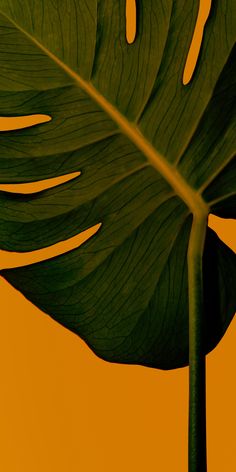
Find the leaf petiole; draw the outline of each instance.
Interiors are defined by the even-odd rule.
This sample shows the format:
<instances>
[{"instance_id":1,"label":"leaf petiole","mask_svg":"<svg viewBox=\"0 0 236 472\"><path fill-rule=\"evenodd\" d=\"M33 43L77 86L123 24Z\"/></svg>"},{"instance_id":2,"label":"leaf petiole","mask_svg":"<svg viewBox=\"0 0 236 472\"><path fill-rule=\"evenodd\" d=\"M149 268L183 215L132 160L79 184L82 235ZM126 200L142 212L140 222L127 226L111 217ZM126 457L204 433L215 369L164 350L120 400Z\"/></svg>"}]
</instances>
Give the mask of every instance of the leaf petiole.
<instances>
[{"instance_id":1,"label":"leaf petiole","mask_svg":"<svg viewBox=\"0 0 236 472\"><path fill-rule=\"evenodd\" d=\"M189 295L189 472L207 472L206 436L206 395L204 337L204 317L202 263L207 223L208 215L201 213L198 215L193 215L193 220L188 251L188 273Z\"/></svg>"}]
</instances>

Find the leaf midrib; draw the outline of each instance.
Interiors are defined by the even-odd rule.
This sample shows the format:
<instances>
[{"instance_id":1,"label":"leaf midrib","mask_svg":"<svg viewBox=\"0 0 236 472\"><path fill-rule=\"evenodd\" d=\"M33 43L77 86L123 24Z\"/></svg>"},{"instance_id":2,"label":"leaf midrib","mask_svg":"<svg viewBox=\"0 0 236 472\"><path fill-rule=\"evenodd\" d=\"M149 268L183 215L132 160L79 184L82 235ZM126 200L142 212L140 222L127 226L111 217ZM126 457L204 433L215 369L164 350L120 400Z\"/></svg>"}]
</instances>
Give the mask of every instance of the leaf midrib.
<instances>
[{"instance_id":1,"label":"leaf midrib","mask_svg":"<svg viewBox=\"0 0 236 472\"><path fill-rule=\"evenodd\" d=\"M32 42L74 81L76 85L86 93L109 116L122 132L144 155L153 168L155 168L169 184L173 188L175 192L183 201L195 216L205 216L209 214L209 207L203 199L200 193L192 188L174 166L167 161L153 146L140 131L137 125L132 123L94 87L92 83L84 79L42 44L39 40L34 37L7 15L0 10L0 14L4 17Z\"/></svg>"}]
</instances>

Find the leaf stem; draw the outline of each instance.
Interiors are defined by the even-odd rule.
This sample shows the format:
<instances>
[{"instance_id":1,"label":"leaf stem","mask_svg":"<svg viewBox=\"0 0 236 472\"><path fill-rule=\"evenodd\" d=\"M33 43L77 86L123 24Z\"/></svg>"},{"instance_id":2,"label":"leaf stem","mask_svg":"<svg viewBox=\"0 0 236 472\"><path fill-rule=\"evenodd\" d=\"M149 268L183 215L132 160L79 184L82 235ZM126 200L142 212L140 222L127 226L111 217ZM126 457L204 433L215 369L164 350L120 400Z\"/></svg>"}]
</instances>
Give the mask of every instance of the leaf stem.
<instances>
[{"instance_id":1,"label":"leaf stem","mask_svg":"<svg viewBox=\"0 0 236 472\"><path fill-rule=\"evenodd\" d=\"M204 335L203 285L202 262L208 215L201 212L193 216L193 220L189 244L188 255L188 273L189 295L189 472L207 472L206 438L206 393L205 370Z\"/></svg>"}]
</instances>

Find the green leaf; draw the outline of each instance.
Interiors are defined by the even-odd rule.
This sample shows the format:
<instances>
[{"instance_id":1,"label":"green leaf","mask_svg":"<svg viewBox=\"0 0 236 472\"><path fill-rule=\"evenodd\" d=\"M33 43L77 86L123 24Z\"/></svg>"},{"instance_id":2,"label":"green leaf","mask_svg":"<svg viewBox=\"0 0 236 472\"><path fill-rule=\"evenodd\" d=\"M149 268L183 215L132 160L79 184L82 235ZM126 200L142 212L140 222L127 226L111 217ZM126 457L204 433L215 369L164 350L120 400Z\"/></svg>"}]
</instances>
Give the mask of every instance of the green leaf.
<instances>
[{"instance_id":1,"label":"green leaf","mask_svg":"<svg viewBox=\"0 0 236 472\"><path fill-rule=\"evenodd\" d=\"M6 188L0 192L0 249L22 252L32 251L55 244L101 223L99 231L79 248L49 260L19 268L1 270L2 275L31 301L62 324L82 337L98 356L113 362L132 363L167 369L188 365L188 277L187 254L193 215L204 210L225 217L235 217L236 175L234 154L235 142L235 89L234 84L235 68L234 32L235 6L233 0L215 1L207 25L200 56L192 81L186 87L182 83L183 72L196 21L199 1L191 0L138 2L138 35L134 44L128 45L125 38L125 2L86 0L1 0L0 11L0 114L5 117L37 114L50 115L52 120L44 124L2 134L0 145L0 180L2 184L31 182L77 172L82 173L76 178L50 189L27 195L9 193ZM205 353L214 348L225 333L236 309L236 265L234 253L222 243L213 231L207 230L203 261L205 342Z\"/></svg>"}]
</instances>

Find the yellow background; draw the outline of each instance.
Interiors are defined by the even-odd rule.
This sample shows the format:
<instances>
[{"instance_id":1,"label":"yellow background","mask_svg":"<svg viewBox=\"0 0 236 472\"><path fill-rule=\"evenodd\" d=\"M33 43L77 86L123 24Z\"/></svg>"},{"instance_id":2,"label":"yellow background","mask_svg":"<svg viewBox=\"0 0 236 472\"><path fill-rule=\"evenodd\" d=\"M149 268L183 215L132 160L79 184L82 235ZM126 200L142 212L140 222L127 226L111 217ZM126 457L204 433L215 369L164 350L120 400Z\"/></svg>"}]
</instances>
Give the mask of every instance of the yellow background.
<instances>
[{"instance_id":1,"label":"yellow background","mask_svg":"<svg viewBox=\"0 0 236 472\"><path fill-rule=\"evenodd\" d=\"M79 338L63 328L25 300L23 296L0 278L1 314L0 353L1 365L0 412L0 470L4 472L149 472L153 471L174 472L187 472L188 369L166 372L135 366L125 366L109 364L97 358ZM235 441L236 410L235 405L236 392L235 369L235 319L219 346L207 357L207 407L209 472L230 472L236 470ZM236 223L213 218L211 224L231 247L236 249ZM203 0L201 22L209 3Z\"/></svg>"}]
</instances>

